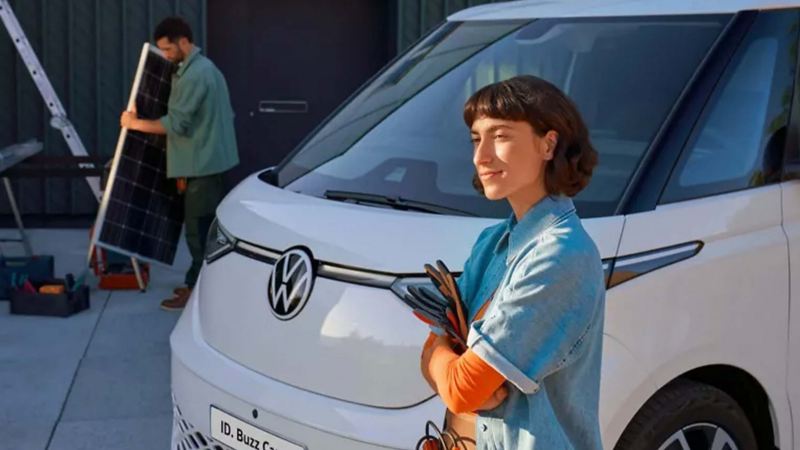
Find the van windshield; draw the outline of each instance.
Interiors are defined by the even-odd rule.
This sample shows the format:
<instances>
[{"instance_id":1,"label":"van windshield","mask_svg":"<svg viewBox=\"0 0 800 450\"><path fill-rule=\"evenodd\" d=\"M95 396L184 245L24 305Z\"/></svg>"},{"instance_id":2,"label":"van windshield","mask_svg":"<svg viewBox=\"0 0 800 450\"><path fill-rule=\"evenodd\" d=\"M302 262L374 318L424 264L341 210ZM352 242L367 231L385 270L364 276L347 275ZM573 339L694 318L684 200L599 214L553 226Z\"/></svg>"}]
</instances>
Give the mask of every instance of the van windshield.
<instances>
[{"instance_id":1,"label":"van windshield","mask_svg":"<svg viewBox=\"0 0 800 450\"><path fill-rule=\"evenodd\" d=\"M427 205L419 210L494 218L507 218L511 211L506 201L488 201L471 186L474 172L470 134L462 119L463 105L470 95L483 86L521 74L532 74L554 83L575 101L589 128L593 144L599 153L599 164L588 187L574 199L579 214L585 218L611 215L642 156L680 93L731 16L689 16L465 22L443 24L366 85L310 135L273 173L275 184L295 192L335 199L384 199L368 203L378 206Z\"/></svg>"}]
</instances>

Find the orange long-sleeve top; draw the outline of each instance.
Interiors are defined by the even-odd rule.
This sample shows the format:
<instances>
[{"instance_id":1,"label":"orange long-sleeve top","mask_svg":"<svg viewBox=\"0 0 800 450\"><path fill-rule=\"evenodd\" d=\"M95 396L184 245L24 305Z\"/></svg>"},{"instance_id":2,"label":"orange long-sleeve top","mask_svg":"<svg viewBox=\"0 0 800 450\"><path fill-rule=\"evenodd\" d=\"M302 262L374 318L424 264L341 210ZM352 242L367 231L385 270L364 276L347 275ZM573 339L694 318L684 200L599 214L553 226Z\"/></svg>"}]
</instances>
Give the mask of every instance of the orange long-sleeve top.
<instances>
[{"instance_id":1,"label":"orange long-sleeve top","mask_svg":"<svg viewBox=\"0 0 800 450\"><path fill-rule=\"evenodd\" d=\"M469 349L460 356L448 345L439 341L437 336L432 332L425 344L425 351L433 346L428 369L429 374L436 387L437 392L449 410L454 413L459 414L474 411L489 400L492 396L505 382L505 378L491 366Z\"/></svg>"}]
</instances>

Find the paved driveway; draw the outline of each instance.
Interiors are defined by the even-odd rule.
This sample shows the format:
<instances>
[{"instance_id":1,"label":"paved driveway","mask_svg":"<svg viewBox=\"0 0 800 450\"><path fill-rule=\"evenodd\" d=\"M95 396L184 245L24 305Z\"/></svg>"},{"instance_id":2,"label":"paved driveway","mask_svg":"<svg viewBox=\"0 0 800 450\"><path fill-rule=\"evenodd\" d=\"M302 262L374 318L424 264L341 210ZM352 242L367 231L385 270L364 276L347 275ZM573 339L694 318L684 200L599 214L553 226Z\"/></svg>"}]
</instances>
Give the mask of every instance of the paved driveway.
<instances>
[{"instance_id":1,"label":"paved driveway","mask_svg":"<svg viewBox=\"0 0 800 450\"><path fill-rule=\"evenodd\" d=\"M91 309L68 318L33 317L9 315L7 301L0 301L0 450L99 450L168 449L171 426L171 407L169 385L169 335L180 313L161 311L158 304L182 279L182 271L174 269L187 267L188 255L182 242L176 267L158 269L147 292L117 291L91 291ZM69 272L81 272L89 243L86 230L32 230L30 233L35 253L55 255L57 277ZM15 254L13 245L5 244L6 254ZM0 236L13 236L11 230L0 230Z\"/></svg>"}]
</instances>

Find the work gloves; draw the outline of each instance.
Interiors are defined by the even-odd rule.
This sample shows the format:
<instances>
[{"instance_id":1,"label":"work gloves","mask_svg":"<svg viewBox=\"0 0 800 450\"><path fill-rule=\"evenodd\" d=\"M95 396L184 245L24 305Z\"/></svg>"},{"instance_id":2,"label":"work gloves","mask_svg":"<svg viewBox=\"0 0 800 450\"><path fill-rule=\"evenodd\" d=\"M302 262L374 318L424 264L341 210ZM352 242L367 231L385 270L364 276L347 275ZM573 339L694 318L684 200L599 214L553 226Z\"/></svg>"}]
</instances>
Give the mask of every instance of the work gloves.
<instances>
[{"instance_id":1,"label":"work gloves","mask_svg":"<svg viewBox=\"0 0 800 450\"><path fill-rule=\"evenodd\" d=\"M441 260L436 260L436 268L429 264L424 265L426 273L437 289L438 293L424 287L409 286L402 300L411 308L414 315L430 326L441 329L448 335L453 338L458 345L465 349L467 336L469 330L467 312L454 277L445 264Z\"/></svg>"}]
</instances>

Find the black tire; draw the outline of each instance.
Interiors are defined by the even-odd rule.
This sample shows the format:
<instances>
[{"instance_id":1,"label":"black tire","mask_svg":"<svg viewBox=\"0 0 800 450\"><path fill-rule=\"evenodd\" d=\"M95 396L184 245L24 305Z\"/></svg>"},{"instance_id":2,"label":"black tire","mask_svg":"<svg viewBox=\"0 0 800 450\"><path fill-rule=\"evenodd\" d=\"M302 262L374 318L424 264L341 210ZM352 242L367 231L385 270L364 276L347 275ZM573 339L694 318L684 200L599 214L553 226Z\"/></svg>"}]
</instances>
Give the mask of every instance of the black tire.
<instances>
[{"instance_id":1,"label":"black tire","mask_svg":"<svg viewBox=\"0 0 800 450\"><path fill-rule=\"evenodd\" d=\"M614 450L658 450L668 443L684 430L683 435L689 442L691 450L706 450L711 448L708 436L718 431L713 431L717 426L736 446L725 446L725 449L750 450L758 450L757 442L751 425L739 404L725 392L710 385L686 380L678 380L664 387L645 404L626 428ZM681 449L680 444L665 448L664 450Z\"/></svg>"}]
</instances>

